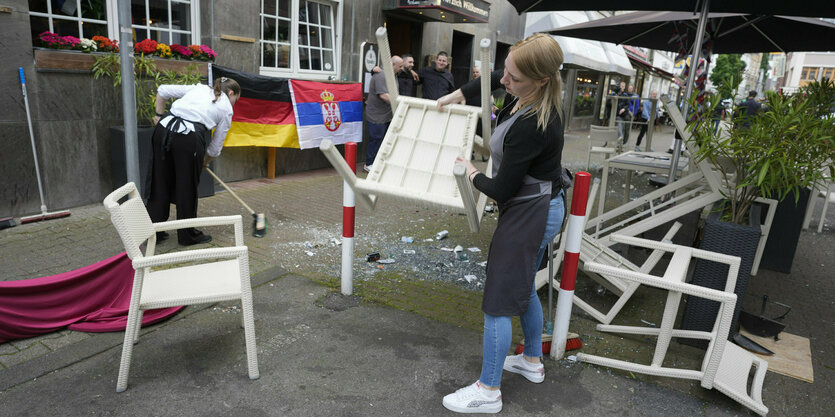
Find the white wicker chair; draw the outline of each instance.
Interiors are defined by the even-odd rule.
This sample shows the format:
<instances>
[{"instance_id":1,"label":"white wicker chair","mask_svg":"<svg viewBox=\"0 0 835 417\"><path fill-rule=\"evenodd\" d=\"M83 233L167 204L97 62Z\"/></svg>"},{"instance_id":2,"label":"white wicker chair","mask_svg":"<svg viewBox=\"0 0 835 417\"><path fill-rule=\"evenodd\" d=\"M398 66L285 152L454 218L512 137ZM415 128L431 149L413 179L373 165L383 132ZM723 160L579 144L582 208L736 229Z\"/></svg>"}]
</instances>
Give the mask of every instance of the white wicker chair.
<instances>
[{"instance_id":1,"label":"white wicker chair","mask_svg":"<svg viewBox=\"0 0 835 417\"><path fill-rule=\"evenodd\" d=\"M734 292L741 258L677 245L632 237L612 235L613 241L674 253L663 277L656 277L649 274L592 262L586 263L585 268L591 271L617 277L625 281L655 287L669 291L662 320L659 328L650 327L610 325L597 325L598 330L620 333L657 336L657 342L651 365L646 365L588 354L577 354L578 360L590 363L658 376L699 380L702 387L709 389L714 388L761 415L766 415L769 409L762 403L761 390L767 368L767 362L727 341L737 297ZM713 300L721 304L712 332L673 329L682 294ZM672 337L710 340L700 370L665 367L663 363ZM691 258L700 258L729 265L725 290L721 291L684 283ZM749 374L753 365L757 368L751 382L749 392Z\"/></svg>"},{"instance_id":2,"label":"white wicker chair","mask_svg":"<svg viewBox=\"0 0 835 417\"><path fill-rule=\"evenodd\" d=\"M620 146L618 140L618 134L617 127L601 126L591 125L588 140L587 170L589 171L591 155L594 153L603 154L605 159L612 155L619 153Z\"/></svg>"},{"instance_id":3,"label":"white wicker chair","mask_svg":"<svg viewBox=\"0 0 835 417\"><path fill-rule=\"evenodd\" d=\"M245 336L249 378L255 379L259 378L247 247L243 245L242 219L240 215L179 220L157 223L152 222L133 183L127 183L107 196L103 203L110 213L112 222L120 235L135 272L130 304L117 384L117 393L126 390L133 345L137 342L144 310L241 299L243 313L242 317ZM234 225L236 247L232 247L191 250L155 255L156 232L191 227L217 225ZM164 265L167 269L151 270ZM146 242L144 252L140 246ZM185 267L178 264L189 263Z\"/></svg>"}]
</instances>

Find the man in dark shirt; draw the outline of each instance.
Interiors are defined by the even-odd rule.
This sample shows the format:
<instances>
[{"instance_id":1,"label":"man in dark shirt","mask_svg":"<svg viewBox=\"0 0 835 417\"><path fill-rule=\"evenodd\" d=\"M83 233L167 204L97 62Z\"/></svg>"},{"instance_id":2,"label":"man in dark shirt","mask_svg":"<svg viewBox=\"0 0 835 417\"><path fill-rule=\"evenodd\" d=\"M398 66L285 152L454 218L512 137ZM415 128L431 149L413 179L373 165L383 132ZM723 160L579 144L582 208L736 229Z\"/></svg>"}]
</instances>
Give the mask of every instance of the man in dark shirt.
<instances>
[{"instance_id":1,"label":"man in dark shirt","mask_svg":"<svg viewBox=\"0 0 835 417\"><path fill-rule=\"evenodd\" d=\"M448 54L444 51L440 51L432 65L422 68L418 73L420 81L423 85L423 98L433 100L435 100L454 91L454 81L452 75L448 70L449 59Z\"/></svg>"},{"instance_id":2,"label":"man in dark shirt","mask_svg":"<svg viewBox=\"0 0 835 417\"><path fill-rule=\"evenodd\" d=\"M748 93L747 99L739 104L738 109L738 115L740 112L740 124L742 128L749 128L751 124L751 119L757 115L760 112L762 105L755 100L757 92L753 90Z\"/></svg>"},{"instance_id":3,"label":"man in dark shirt","mask_svg":"<svg viewBox=\"0 0 835 417\"><path fill-rule=\"evenodd\" d=\"M414 63L414 59L412 55L408 54L402 54L403 63L403 67L401 71L397 72L396 76L398 85L398 90L400 95L414 97L416 96L416 81L418 78L418 74L413 71Z\"/></svg>"}]
</instances>

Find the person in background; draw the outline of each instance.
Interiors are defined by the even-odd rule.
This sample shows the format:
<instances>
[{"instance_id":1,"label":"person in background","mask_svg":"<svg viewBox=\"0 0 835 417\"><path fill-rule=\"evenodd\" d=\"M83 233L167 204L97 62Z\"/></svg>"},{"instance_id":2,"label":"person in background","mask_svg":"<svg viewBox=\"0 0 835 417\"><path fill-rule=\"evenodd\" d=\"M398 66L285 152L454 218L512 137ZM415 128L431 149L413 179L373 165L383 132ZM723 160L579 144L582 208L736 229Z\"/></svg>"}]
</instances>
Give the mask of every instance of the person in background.
<instances>
[{"instance_id":1,"label":"person in background","mask_svg":"<svg viewBox=\"0 0 835 417\"><path fill-rule=\"evenodd\" d=\"M624 146L628 144L629 137L631 134L631 130L633 126L631 122L638 118L640 114L640 102L639 97L637 93L635 93L634 85L630 85L627 87L626 96L633 98L628 100L628 104L627 108L631 117L630 121L627 125L626 132L623 143Z\"/></svg>"},{"instance_id":2,"label":"person in background","mask_svg":"<svg viewBox=\"0 0 835 417\"><path fill-rule=\"evenodd\" d=\"M561 156L564 142L562 117L560 113L562 89L559 69L563 62L563 53L558 43L548 34L535 34L512 46L505 62L505 70L491 73L491 89L499 88L501 83L515 98L508 101L498 115L498 123L490 142L491 155L494 162L491 178L483 174L460 155L455 162L466 165L466 175L477 189L498 202L500 215L488 253L487 276L482 303L484 315L483 358L480 377L476 382L444 397L442 403L449 410L464 413L496 413L502 410L501 379L503 370L521 375L533 383L544 382L544 368L541 362L542 346L543 313L534 282L535 273L544 255L544 247L559 231L565 214L561 176ZM520 316L525 339L524 354L507 356L512 337L511 316ZM479 81L473 80L438 101L439 108L451 103L459 103L479 87Z\"/></svg>"},{"instance_id":3,"label":"person in background","mask_svg":"<svg viewBox=\"0 0 835 417\"><path fill-rule=\"evenodd\" d=\"M481 74L480 67L476 66L473 66L472 71L472 79L477 79L481 77Z\"/></svg>"},{"instance_id":4,"label":"person in background","mask_svg":"<svg viewBox=\"0 0 835 417\"><path fill-rule=\"evenodd\" d=\"M647 132L648 128L648 123L650 118L652 106L652 99L657 99L657 91L653 90L650 94L650 99L645 99L641 101L639 117L639 121L644 123L640 125L640 131L636 143L635 151L640 152L641 150L640 146L644 136ZM658 109L655 110L658 112Z\"/></svg>"},{"instance_id":5,"label":"person in background","mask_svg":"<svg viewBox=\"0 0 835 417\"><path fill-rule=\"evenodd\" d=\"M714 135L718 134L722 120L725 115L725 109L724 104L720 101L715 107L713 111L712 118L713 125L714 129ZM718 96L715 94L711 94L711 101L718 100Z\"/></svg>"},{"instance_id":6,"label":"person in background","mask_svg":"<svg viewBox=\"0 0 835 417\"><path fill-rule=\"evenodd\" d=\"M619 98L617 101L617 111L616 118L620 143L624 144L628 142L630 132L632 116L628 109L631 100L623 98ZM625 82L620 82L620 86L618 96L621 97L629 97L632 95L627 92Z\"/></svg>"},{"instance_id":7,"label":"person in background","mask_svg":"<svg viewBox=\"0 0 835 417\"><path fill-rule=\"evenodd\" d=\"M408 54L402 54L403 65L401 71L396 73L399 94L405 96L416 97L416 82L419 78L418 74L413 70L414 64L414 59L412 55Z\"/></svg>"},{"instance_id":8,"label":"person in background","mask_svg":"<svg viewBox=\"0 0 835 417\"><path fill-rule=\"evenodd\" d=\"M387 131L389 124L393 117L389 94L386 85L384 72L380 71L372 75L369 87L369 93L366 102L365 115L368 131L368 140L365 165L362 169L366 172L370 172L378 151ZM395 74L401 70L404 61L399 56L395 55L391 58L393 69Z\"/></svg>"},{"instance_id":9,"label":"person in background","mask_svg":"<svg viewBox=\"0 0 835 417\"><path fill-rule=\"evenodd\" d=\"M752 118L756 116L760 111L762 107L761 103L756 101L757 91L751 90L748 94L747 99L738 105L738 114L740 114L740 126L745 129L750 128Z\"/></svg>"},{"instance_id":10,"label":"person in background","mask_svg":"<svg viewBox=\"0 0 835 417\"><path fill-rule=\"evenodd\" d=\"M146 207L153 223L162 222L168 220L171 202L175 203L177 220L197 217L197 189L202 169L220 155L233 115L233 107L240 97L241 88L235 80L225 77L214 79L213 88L203 84L189 85L159 85L155 101L156 116L152 119L155 126L152 138L153 160L150 192ZM182 245L191 245L210 242L212 237L194 228L178 229L178 242ZM157 232L156 239L161 242L169 237L167 232ZM165 112L166 102L172 98L176 99L169 112Z\"/></svg>"},{"instance_id":11,"label":"person in background","mask_svg":"<svg viewBox=\"0 0 835 417\"><path fill-rule=\"evenodd\" d=\"M449 62L449 55L444 51L439 51L432 65L421 68L418 74L420 79L419 82L423 84L423 98L431 100L435 100L454 91L454 81L452 75L448 70Z\"/></svg>"}]
</instances>

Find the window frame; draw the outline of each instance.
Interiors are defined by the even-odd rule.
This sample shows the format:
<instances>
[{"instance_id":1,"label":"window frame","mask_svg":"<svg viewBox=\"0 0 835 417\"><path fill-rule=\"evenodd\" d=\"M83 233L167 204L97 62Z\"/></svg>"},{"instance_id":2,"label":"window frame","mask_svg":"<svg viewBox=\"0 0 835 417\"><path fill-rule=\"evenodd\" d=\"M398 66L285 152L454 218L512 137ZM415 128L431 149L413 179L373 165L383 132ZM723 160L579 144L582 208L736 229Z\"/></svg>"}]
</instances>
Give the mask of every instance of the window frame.
<instances>
[{"instance_id":1,"label":"window frame","mask_svg":"<svg viewBox=\"0 0 835 417\"><path fill-rule=\"evenodd\" d=\"M58 20L76 22L78 28L79 38L92 38L92 36L83 36L83 22L94 24L104 24L107 28L109 35L110 33L110 24L109 20L111 5L111 3L115 4L117 0L105 0L105 20L100 20L74 16L68 16L55 13L52 9L52 1L47 0L46 3L47 9L47 13L30 11L28 13L30 17L37 17L46 18L49 23L49 32L55 33L53 22L54 20ZM76 13L80 12L81 8L81 0L74 0L77 4ZM37 41L37 39L33 39L33 43ZM66 36L66 34L60 34L58 35Z\"/></svg>"},{"instance_id":2,"label":"window frame","mask_svg":"<svg viewBox=\"0 0 835 417\"><path fill-rule=\"evenodd\" d=\"M75 17L68 17L56 14L52 12L52 2L47 0L47 13L29 11L29 16L44 17L50 20L50 31L54 32L52 22L55 19L75 21L79 21L79 33L83 33L80 22L87 21L91 23L106 24L107 28L108 37L115 40L120 41L119 29L118 6L118 0L105 0L105 5L106 9L105 14L106 20L102 21ZM192 44L201 44L200 11L200 0L188 0L187 2L190 6L190 15ZM186 3L186 1L180 0L166 0L166 4L177 3ZM171 33L173 29L166 29L156 28L152 30L162 31ZM135 29L146 29L141 25L131 25ZM144 0L146 11L147 14L149 0ZM169 22L170 20L170 6L169 8ZM91 36L82 36L86 38L91 38Z\"/></svg>"},{"instance_id":3,"label":"window frame","mask_svg":"<svg viewBox=\"0 0 835 417\"><path fill-rule=\"evenodd\" d=\"M258 43L259 51L258 58L259 74L287 78L297 78L315 80L336 80L341 72L341 38L343 27L343 0L288 0L290 4L290 48L291 52L289 68L282 68L263 66L263 46L265 41L263 38L264 0L261 0L259 15L259 34ZM331 23L333 51L333 70L313 70L300 68L300 60L298 36L299 30L299 6L301 2L309 3L310 2L328 5L332 9ZM322 50L321 46L316 50Z\"/></svg>"}]
</instances>

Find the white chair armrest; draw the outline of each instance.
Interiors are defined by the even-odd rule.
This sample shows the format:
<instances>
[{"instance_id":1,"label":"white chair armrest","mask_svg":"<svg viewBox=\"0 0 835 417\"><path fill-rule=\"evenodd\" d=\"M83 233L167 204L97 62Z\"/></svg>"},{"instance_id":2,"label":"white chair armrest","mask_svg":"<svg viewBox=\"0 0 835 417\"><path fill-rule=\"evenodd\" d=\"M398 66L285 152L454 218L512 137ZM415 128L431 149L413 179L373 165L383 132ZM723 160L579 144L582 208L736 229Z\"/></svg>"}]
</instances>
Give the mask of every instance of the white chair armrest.
<instances>
[{"instance_id":1,"label":"white chair armrest","mask_svg":"<svg viewBox=\"0 0 835 417\"><path fill-rule=\"evenodd\" d=\"M164 222L154 223L153 225L155 232L180 229L191 227L206 226L234 225L234 229L236 246L243 246L242 215L231 215L229 216L223 216L201 217L189 219L176 220Z\"/></svg>"},{"instance_id":2,"label":"white chair armrest","mask_svg":"<svg viewBox=\"0 0 835 417\"><path fill-rule=\"evenodd\" d=\"M224 258L231 258L247 256L248 252L248 247L244 246L236 246L237 247L199 249L190 251L182 251L144 257L135 258L132 262L132 266L136 269L173 264L185 262L190 262L202 260Z\"/></svg>"},{"instance_id":3,"label":"white chair armrest","mask_svg":"<svg viewBox=\"0 0 835 417\"><path fill-rule=\"evenodd\" d=\"M590 262L584 265L584 269L591 272L602 273L619 278L671 291L679 292L719 302L730 302L736 300L736 294L712 289L696 285L666 280L655 276L626 270L598 263Z\"/></svg>"}]
</instances>

